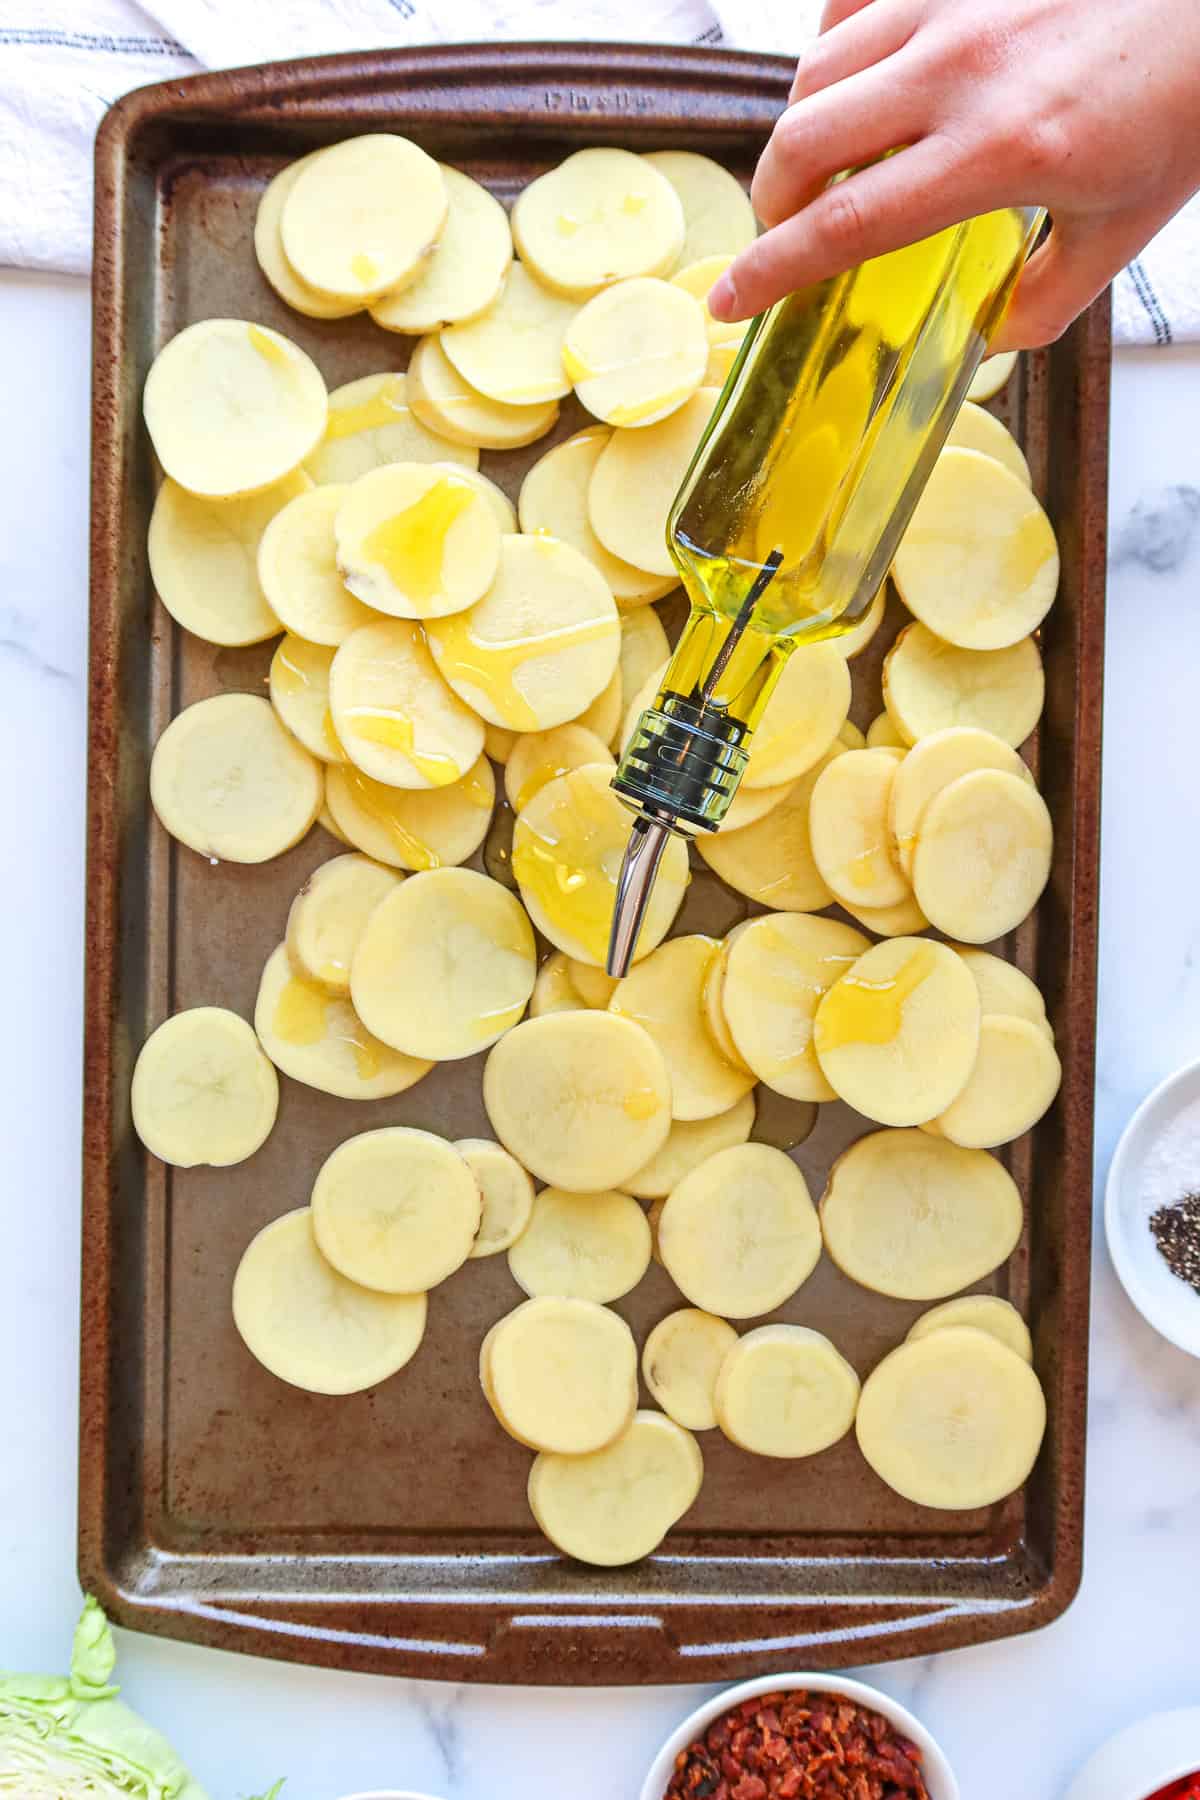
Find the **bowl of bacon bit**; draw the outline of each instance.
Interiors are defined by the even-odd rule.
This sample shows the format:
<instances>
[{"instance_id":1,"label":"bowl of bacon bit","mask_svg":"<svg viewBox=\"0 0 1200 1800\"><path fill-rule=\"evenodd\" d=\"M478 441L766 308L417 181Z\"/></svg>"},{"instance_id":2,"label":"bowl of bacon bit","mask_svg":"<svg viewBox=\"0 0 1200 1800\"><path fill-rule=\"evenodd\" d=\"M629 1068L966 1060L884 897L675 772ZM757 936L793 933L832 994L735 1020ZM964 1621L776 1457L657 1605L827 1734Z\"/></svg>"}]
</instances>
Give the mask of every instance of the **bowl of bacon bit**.
<instances>
[{"instance_id":1,"label":"bowl of bacon bit","mask_svg":"<svg viewBox=\"0 0 1200 1800\"><path fill-rule=\"evenodd\" d=\"M1102 1744L1077 1774L1065 1800L1200 1800L1200 1706L1156 1714L1132 1724Z\"/></svg>"},{"instance_id":2,"label":"bowl of bacon bit","mask_svg":"<svg viewBox=\"0 0 1200 1800\"><path fill-rule=\"evenodd\" d=\"M733 1688L698 1709L673 1733L651 1766L640 1800L815 1800L959 1800L959 1786L942 1750L927 1730L904 1708L880 1690L836 1675L792 1674L757 1679Z\"/></svg>"}]
</instances>

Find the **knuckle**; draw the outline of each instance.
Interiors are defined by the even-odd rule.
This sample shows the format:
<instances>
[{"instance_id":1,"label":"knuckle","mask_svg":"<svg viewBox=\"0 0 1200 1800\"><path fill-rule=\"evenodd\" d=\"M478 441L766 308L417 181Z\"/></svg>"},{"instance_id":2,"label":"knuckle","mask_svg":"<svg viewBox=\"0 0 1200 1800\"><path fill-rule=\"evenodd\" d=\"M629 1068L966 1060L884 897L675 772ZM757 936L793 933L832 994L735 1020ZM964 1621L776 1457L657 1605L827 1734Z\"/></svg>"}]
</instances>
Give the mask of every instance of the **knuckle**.
<instances>
[{"instance_id":1,"label":"knuckle","mask_svg":"<svg viewBox=\"0 0 1200 1800\"><path fill-rule=\"evenodd\" d=\"M822 234L831 250L840 258L844 257L848 264L863 259L866 253L866 219L860 202L851 183L839 183L827 191L822 208Z\"/></svg>"},{"instance_id":2,"label":"knuckle","mask_svg":"<svg viewBox=\"0 0 1200 1800\"><path fill-rule=\"evenodd\" d=\"M1041 114L1025 122L1018 136L1021 159L1029 175L1036 179L1047 179L1059 174L1071 158L1072 148L1069 130L1061 117L1050 114Z\"/></svg>"}]
</instances>

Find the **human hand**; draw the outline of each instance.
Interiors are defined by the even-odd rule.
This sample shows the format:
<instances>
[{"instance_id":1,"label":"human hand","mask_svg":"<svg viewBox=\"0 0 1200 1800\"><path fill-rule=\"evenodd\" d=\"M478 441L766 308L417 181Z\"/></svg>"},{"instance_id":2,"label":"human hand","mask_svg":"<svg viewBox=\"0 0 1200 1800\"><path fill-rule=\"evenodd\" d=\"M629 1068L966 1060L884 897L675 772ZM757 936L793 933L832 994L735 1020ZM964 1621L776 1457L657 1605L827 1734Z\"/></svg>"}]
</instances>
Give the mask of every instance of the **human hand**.
<instances>
[{"instance_id":1,"label":"human hand","mask_svg":"<svg viewBox=\"0 0 1200 1800\"><path fill-rule=\"evenodd\" d=\"M821 35L800 59L788 107L777 123L755 175L751 196L766 233L739 255L708 297L711 311L723 321L751 317L789 292L980 213L1006 206L1043 204L1052 216L1052 231L1030 259L992 350L1051 343L1200 185L1200 4L1195 0L827 0ZM845 168L857 171L832 187L826 184Z\"/></svg>"}]
</instances>

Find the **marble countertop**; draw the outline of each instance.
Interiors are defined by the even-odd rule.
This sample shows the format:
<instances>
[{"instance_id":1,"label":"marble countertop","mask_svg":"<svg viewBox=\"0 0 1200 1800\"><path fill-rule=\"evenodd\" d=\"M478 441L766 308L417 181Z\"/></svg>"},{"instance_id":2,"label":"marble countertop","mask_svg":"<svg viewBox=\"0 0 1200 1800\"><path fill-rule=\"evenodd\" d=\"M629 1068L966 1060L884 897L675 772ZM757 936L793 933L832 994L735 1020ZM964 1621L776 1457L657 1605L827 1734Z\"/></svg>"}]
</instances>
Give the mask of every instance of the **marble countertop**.
<instances>
[{"instance_id":1,"label":"marble countertop","mask_svg":"<svg viewBox=\"0 0 1200 1800\"><path fill-rule=\"evenodd\" d=\"M0 1065L5 1231L0 1264L0 1360L6 1404L6 1444L0 1459L0 1666L53 1670L65 1665L78 1599L74 1568L88 436L89 302L83 283L0 273L0 386L7 424L0 446L0 913L11 944ZM1097 1139L1098 1187L1120 1130L1138 1100L1161 1076L1200 1053L1200 831L1196 830L1197 686L1200 668L1200 347L1118 354L1114 370ZM969 1800L1053 1800L1072 1769L1110 1730L1149 1711L1196 1702L1195 1605L1200 1586L1200 1365L1157 1338L1126 1303L1098 1243L1095 1264L1086 1566L1082 1592L1068 1615L1040 1635L858 1672L909 1703L943 1742ZM287 1667L122 1633L120 1671L127 1697L167 1732L216 1800L233 1800L287 1773L285 1800L330 1800L356 1789L400 1785L463 1800L551 1800L569 1770L573 1800L632 1798L656 1747L701 1692L694 1689L563 1691L445 1687ZM1014 1735L1037 1752L1015 1790L1008 1772Z\"/></svg>"}]
</instances>

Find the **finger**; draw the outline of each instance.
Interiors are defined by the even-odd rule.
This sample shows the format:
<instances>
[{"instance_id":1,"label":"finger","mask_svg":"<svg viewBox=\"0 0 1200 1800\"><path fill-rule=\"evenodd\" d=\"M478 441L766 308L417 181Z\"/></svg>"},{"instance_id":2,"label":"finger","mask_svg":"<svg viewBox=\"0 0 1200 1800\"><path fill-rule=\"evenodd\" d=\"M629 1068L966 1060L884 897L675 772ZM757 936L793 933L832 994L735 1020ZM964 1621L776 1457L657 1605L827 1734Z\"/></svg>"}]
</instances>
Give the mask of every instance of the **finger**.
<instances>
[{"instance_id":1,"label":"finger","mask_svg":"<svg viewBox=\"0 0 1200 1800\"><path fill-rule=\"evenodd\" d=\"M909 42L918 22L917 0L836 0L829 13L841 8L842 16L822 25L822 34L811 43L800 56L789 99L794 102L885 60Z\"/></svg>"},{"instance_id":2,"label":"finger","mask_svg":"<svg viewBox=\"0 0 1200 1800\"><path fill-rule=\"evenodd\" d=\"M810 202L834 175L924 136L929 124L929 94L924 84L905 80L900 58L883 64L792 105L778 120L756 170L751 191L753 209L766 227L776 226Z\"/></svg>"},{"instance_id":3,"label":"finger","mask_svg":"<svg viewBox=\"0 0 1200 1800\"><path fill-rule=\"evenodd\" d=\"M825 0L819 29L822 34L829 32L832 28L871 4L873 0Z\"/></svg>"},{"instance_id":4,"label":"finger","mask_svg":"<svg viewBox=\"0 0 1200 1800\"><path fill-rule=\"evenodd\" d=\"M989 348L990 352L1041 347L1056 341L1082 311L1098 296L1141 245L1144 237L1121 221L1100 228L1078 227L1067 221L1056 223L1045 241L1030 259L1017 284L1015 295Z\"/></svg>"}]
</instances>

